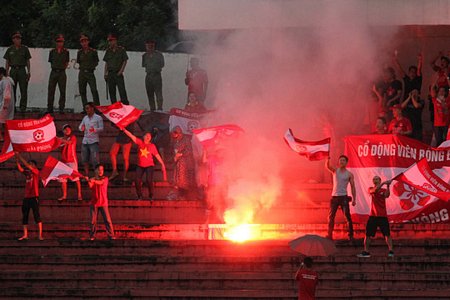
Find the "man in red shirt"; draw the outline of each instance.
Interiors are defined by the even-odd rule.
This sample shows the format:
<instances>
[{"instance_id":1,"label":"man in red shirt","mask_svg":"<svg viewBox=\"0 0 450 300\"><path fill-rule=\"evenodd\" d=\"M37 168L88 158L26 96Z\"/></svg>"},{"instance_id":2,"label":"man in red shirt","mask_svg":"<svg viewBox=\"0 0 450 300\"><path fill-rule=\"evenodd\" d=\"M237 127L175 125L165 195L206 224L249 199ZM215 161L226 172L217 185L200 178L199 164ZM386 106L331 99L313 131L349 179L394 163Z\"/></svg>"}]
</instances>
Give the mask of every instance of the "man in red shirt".
<instances>
[{"instance_id":1,"label":"man in red shirt","mask_svg":"<svg viewBox=\"0 0 450 300\"><path fill-rule=\"evenodd\" d=\"M449 78L450 70L449 65L450 61L448 57L444 55L443 51L440 51L438 55L431 61L431 66L432 68L435 72L435 81L437 86L440 87L449 87Z\"/></svg>"},{"instance_id":2,"label":"man in red shirt","mask_svg":"<svg viewBox=\"0 0 450 300\"><path fill-rule=\"evenodd\" d=\"M152 200L153 196L153 179L154 165L153 156L161 163L162 168L164 182L167 178L165 165L155 146L151 141L152 137L150 133L145 133L142 140L138 138L124 128L123 131L138 147L138 161L136 169L136 180L135 184L138 200L142 200L142 179L145 173L146 175L147 183L149 195L149 200Z\"/></svg>"},{"instance_id":3,"label":"man in red shirt","mask_svg":"<svg viewBox=\"0 0 450 300\"><path fill-rule=\"evenodd\" d=\"M388 132L392 134L403 135L409 136L412 132L412 125L411 123L407 118L403 116L401 106L399 105L394 105L392 108L394 119L390 122L388 130Z\"/></svg>"},{"instance_id":4,"label":"man in red shirt","mask_svg":"<svg viewBox=\"0 0 450 300\"><path fill-rule=\"evenodd\" d=\"M361 253L356 256L366 258L370 257L369 246L370 248L370 238L375 237L376 231L379 227L384 236L389 249L388 257L392 257L394 256L392 239L390 233L389 223L387 215L386 204L386 200L390 195L390 186L392 179L381 183L381 178L378 176L374 176L373 179L374 187L369 187L369 193L372 199L370 215L366 227L366 235L364 241L364 249ZM386 184L386 189L381 187Z\"/></svg>"},{"instance_id":5,"label":"man in red shirt","mask_svg":"<svg viewBox=\"0 0 450 300\"><path fill-rule=\"evenodd\" d=\"M108 177L104 177L104 165L98 164L95 168L95 177L88 179L88 184L91 189L92 193L92 198L90 206L91 225L90 232L90 240L95 240L95 236L97 229L97 224L98 212L100 211L103 217L103 218L108 236L111 240L115 239L113 226L110 215L108 207L108 197L107 193L108 185Z\"/></svg>"},{"instance_id":6,"label":"man in red shirt","mask_svg":"<svg viewBox=\"0 0 450 300\"><path fill-rule=\"evenodd\" d=\"M18 239L20 241L24 240L28 240L28 221L30 209L32 210L35 222L38 226L39 230L39 240L43 240L42 229L42 222L40 217L39 208L39 171L36 166L36 162L33 160L26 161L17 151L16 154L16 161L17 167L20 172L26 176L25 195L22 206L22 213L23 217L22 221L23 227L23 236ZM20 163L21 161L26 168L25 170Z\"/></svg>"},{"instance_id":7,"label":"man in red shirt","mask_svg":"<svg viewBox=\"0 0 450 300\"><path fill-rule=\"evenodd\" d=\"M436 147L446 140L448 129L450 122L450 98L448 94L448 88L444 87L433 87L431 90L431 94L434 111L434 122L433 126L434 134L436 141Z\"/></svg>"},{"instance_id":8,"label":"man in red shirt","mask_svg":"<svg viewBox=\"0 0 450 300\"><path fill-rule=\"evenodd\" d=\"M298 300L315 300L315 295L316 288L318 281L318 273L312 270L313 260L309 257L305 257L303 262L295 275L295 279L298 283Z\"/></svg>"},{"instance_id":9,"label":"man in red shirt","mask_svg":"<svg viewBox=\"0 0 450 300\"><path fill-rule=\"evenodd\" d=\"M76 150L77 140L76 136L73 134L71 126L68 123L63 126L64 137L60 138L61 144L61 161L73 169L78 172L78 163ZM63 195L57 200L61 201L66 200L67 196L67 179L60 179L59 181L61 182ZM82 202L81 186L80 181L78 177L71 180L76 183L77 189L78 200Z\"/></svg>"}]
</instances>

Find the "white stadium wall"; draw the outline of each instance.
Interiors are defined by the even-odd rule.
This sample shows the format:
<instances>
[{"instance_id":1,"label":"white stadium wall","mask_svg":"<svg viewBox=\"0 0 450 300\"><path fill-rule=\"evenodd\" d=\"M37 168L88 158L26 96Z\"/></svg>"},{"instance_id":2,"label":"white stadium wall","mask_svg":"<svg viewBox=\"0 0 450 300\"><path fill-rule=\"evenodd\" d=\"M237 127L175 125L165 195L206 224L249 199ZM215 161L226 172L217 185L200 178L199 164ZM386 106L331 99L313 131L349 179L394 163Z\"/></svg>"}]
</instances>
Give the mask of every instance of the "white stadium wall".
<instances>
[{"instance_id":1,"label":"white stadium wall","mask_svg":"<svg viewBox=\"0 0 450 300\"><path fill-rule=\"evenodd\" d=\"M162 71L163 85L164 109L167 110L173 107L184 107L187 95L187 89L184 83L186 69L189 56L185 54L181 54L163 53L165 60L165 66ZM51 68L48 62L48 57L50 49L30 48L31 56L31 77L28 90L28 107L41 108L47 108L47 92L48 80ZM145 88L145 72L141 65L141 60L142 52L128 52L129 59L124 73L127 92L130 103L131 104L141 109L149 110L149 106ZM77 112L82 111L82 105L78 87L78 70L74 68L77 50L70 49L70 54L71 62L66 72L67 76L66 99L66 108L70 109L73 108ZM95 72L101 105L106 105L111 103L106 100L106 85L103 75L104 67L103 56L105 51L98 51L100 62ZM55 106L58 106L59 92L57 87L55 97ZM89 85L87 91L88 102L92 100ZM0 51L2 58L7 48L6 47L0 47ZM119 95L117 90L117 98L120 99ZM4 66L4 60L0 65Z\"/></svg>"},{"instance_id":2,"label":"white stadium wall","mask_svg":"<svg viewBox=\"0 0 450 300\"><path fill-rule=\"evenodd\" d=\"M341 9L346 6L343 12L349 16L356 15L364 17L369 25L450 25L450 0L225 0L178 0L179 28L185 30L213 30L222 29L253 28L300 27L321 24L315 17L322 12L328 12L334 9ZM284 16L279 19L275 16Z\"/></svg>"}]
</instances>

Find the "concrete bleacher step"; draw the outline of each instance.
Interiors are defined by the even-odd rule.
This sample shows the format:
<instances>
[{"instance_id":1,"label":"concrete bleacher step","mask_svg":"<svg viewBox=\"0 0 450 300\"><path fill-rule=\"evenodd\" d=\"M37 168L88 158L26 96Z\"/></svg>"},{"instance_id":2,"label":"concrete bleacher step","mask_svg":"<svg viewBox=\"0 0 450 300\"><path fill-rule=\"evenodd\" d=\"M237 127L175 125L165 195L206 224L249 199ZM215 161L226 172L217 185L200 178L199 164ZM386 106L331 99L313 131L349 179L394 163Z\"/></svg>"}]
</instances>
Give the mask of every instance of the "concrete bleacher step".
<instances>
[{"instance_id":1,"label":"concrete bleacher step","mask_svg":"<svg viewBox=\"0 0 450 300\"><path fill-rule=\"evenodd\" d=\"M109 204L110 213L113 221L119 224L150 224L203 224L206 219L205 211L203 202L197 200L193 201L178 200L174 201L160 200L143 200L139 201L135 200L111 200ZM88 222L89 218L89 201L65 201L60 203L56 200L41 200L40 211L43 222L50 223L73 223ZM2 200L0 204L2 208L0 211L0 218L3 223L14 223L19 221L21 212L21 200ZM146 195L146 190L143 194Z\"/></svg>"},{"instance_id":2,"label":"concrete bleacher step","mask_svg":"<svg viewBox=\"0 0 450 300\"><path fill-rule=\"evenodd\" d=\"M111 200L116 200L125 199L136 200L137 198L136 190L133 181L126 184L120 182L116 183L110 183L108 187L108 198ZM22 199L24 195L24 184L14 185L7 183L7 185L0 186L0 198L5 201ZM55 182L47 184L47 187L39 189L40 199L45 200L56 200L62 196L61 184ZM166 183L156 182L153 191L153 195L154 199L166 199L168 194L173 188ZM77 199L77 193L76 186L70 182L68 188L68 199ZM91 192L86 183L82 183L82 191L83 199L91 199ZM148 190L145 184L142 188L144 196L148 196Z\"/></svg>"},{"instance_id":3,"label":"concrete bleacher step","mask_svg":"<svg viewBox=\"0 0 450 300\"><path fill-rule=\"evenodd\" d=\"M140 240L84 241L67 239L61 240L29 241L25 243L8 240L0 240L0 280L4 288L0 290L0 297L47 298L65 298L128 299L132 298L153 299L296 299L296 283L292 278L300 262L298 254L290 250L285 241L250 242L243 244L236 244L226 241L158 241ZM449 272L450 260L447 256L450 244L448 240L405 240L396 246L396 257L374 256L368 259L358 259L355 255L362 247L346 244L337 244L338 251L334 257L317 258L315 266L321 277L317 293L318 299L447 299L450 291ZM382 241L376 241L373 246L373 253L384 252L386 247ZM436 250L429 252L430 247Z\"/></svg>"}]
</instances>

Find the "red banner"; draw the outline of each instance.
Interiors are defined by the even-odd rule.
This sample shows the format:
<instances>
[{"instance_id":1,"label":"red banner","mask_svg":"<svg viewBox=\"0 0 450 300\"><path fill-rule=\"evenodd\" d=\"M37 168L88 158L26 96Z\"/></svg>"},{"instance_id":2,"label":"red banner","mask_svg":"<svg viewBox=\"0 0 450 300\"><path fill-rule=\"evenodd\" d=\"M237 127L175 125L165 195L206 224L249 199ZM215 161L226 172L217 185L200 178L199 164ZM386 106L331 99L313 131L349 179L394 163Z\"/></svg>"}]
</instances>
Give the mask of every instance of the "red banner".
<instances>
[{"instance_id":1,"label":"red banner","mask_svg":"<svg viewBox=\"0 0 450 300\"><path fill-rule=\"evenodd\" d=\"M140 110L130 105L125 105L120 102L116 102L111 105L105 106L95 106L99 111L105 115L105 117L115 124L121 129L126 127L137 120L143 112L143 110Z\"/></svg>"},{"instance_id":2,"label":"red banner","mask_svg":"<svg viewBox=\"0 0 450 300\"><path fill-rule=\"evenodd\" d=\"M59 144L58 140L56 138L56 130L55 125L51 116L48 114L43 117L44 118L38 119L7 120L6 125L11 143L14 151L25 152L49 152L57 148Z\"/></svg>"},{"instance_id":3,"label":"red banner","mask_svg":"<svg viewBox=\"0 0 450 300\"><path fill-rule=\"evenodd\" d=\"M357 206L351 207L352 217L356 222L366 222L370 211L371 199L368 193L368 188L373 186L372 179L376 174L384 180L391 179L404 172L421 159L425 158L429 164L434 174L446 183L450 182L450 148L434 148L412 139L403 136L393 135L367 135L365 136L350 136L345 138L345 153L349 158L348 169L354 174L357 191ZM449 222L450 203L442 200L405 182L394 181L391 188L391 196L385 201L390 221L395 222L434 223Z\"/></svg>"}]
</instances>

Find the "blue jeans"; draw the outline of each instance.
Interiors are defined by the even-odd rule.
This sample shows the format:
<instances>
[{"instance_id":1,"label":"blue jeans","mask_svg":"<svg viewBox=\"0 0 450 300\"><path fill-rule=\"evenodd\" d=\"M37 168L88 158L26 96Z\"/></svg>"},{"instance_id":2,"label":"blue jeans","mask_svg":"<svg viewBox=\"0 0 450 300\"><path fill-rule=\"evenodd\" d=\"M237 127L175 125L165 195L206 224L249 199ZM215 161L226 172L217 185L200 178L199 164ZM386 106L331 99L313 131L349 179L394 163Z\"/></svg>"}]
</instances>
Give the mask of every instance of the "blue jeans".
<instances>
[{"instance_id":1,"label":"blue jeans","mask_svg":"<svg viewBox=\"0 0 450 300\"><path fill-rule=\"evenodd\" d=\"M90 162L94 168L99 162L99 145L97 141L96 143L88 144L82 144L81 152L82 162L86 164Z\"/></svg>"},{"instance_id":2,"label":"blue jeans","mask_svg":"<svg viewBox=\"0 0 450 300\"><path fill-rule=\"evenodd\" d=\"M95 236L97 229L97 225L98 213L99 211L102 215L105 225L107 233L109 237L114 237L114 230L109 211L108 206L98 207L92 206L91 204L90 209L91 224L90 229L90 237L95 237Z\"/></svg>"}]
</instances>

